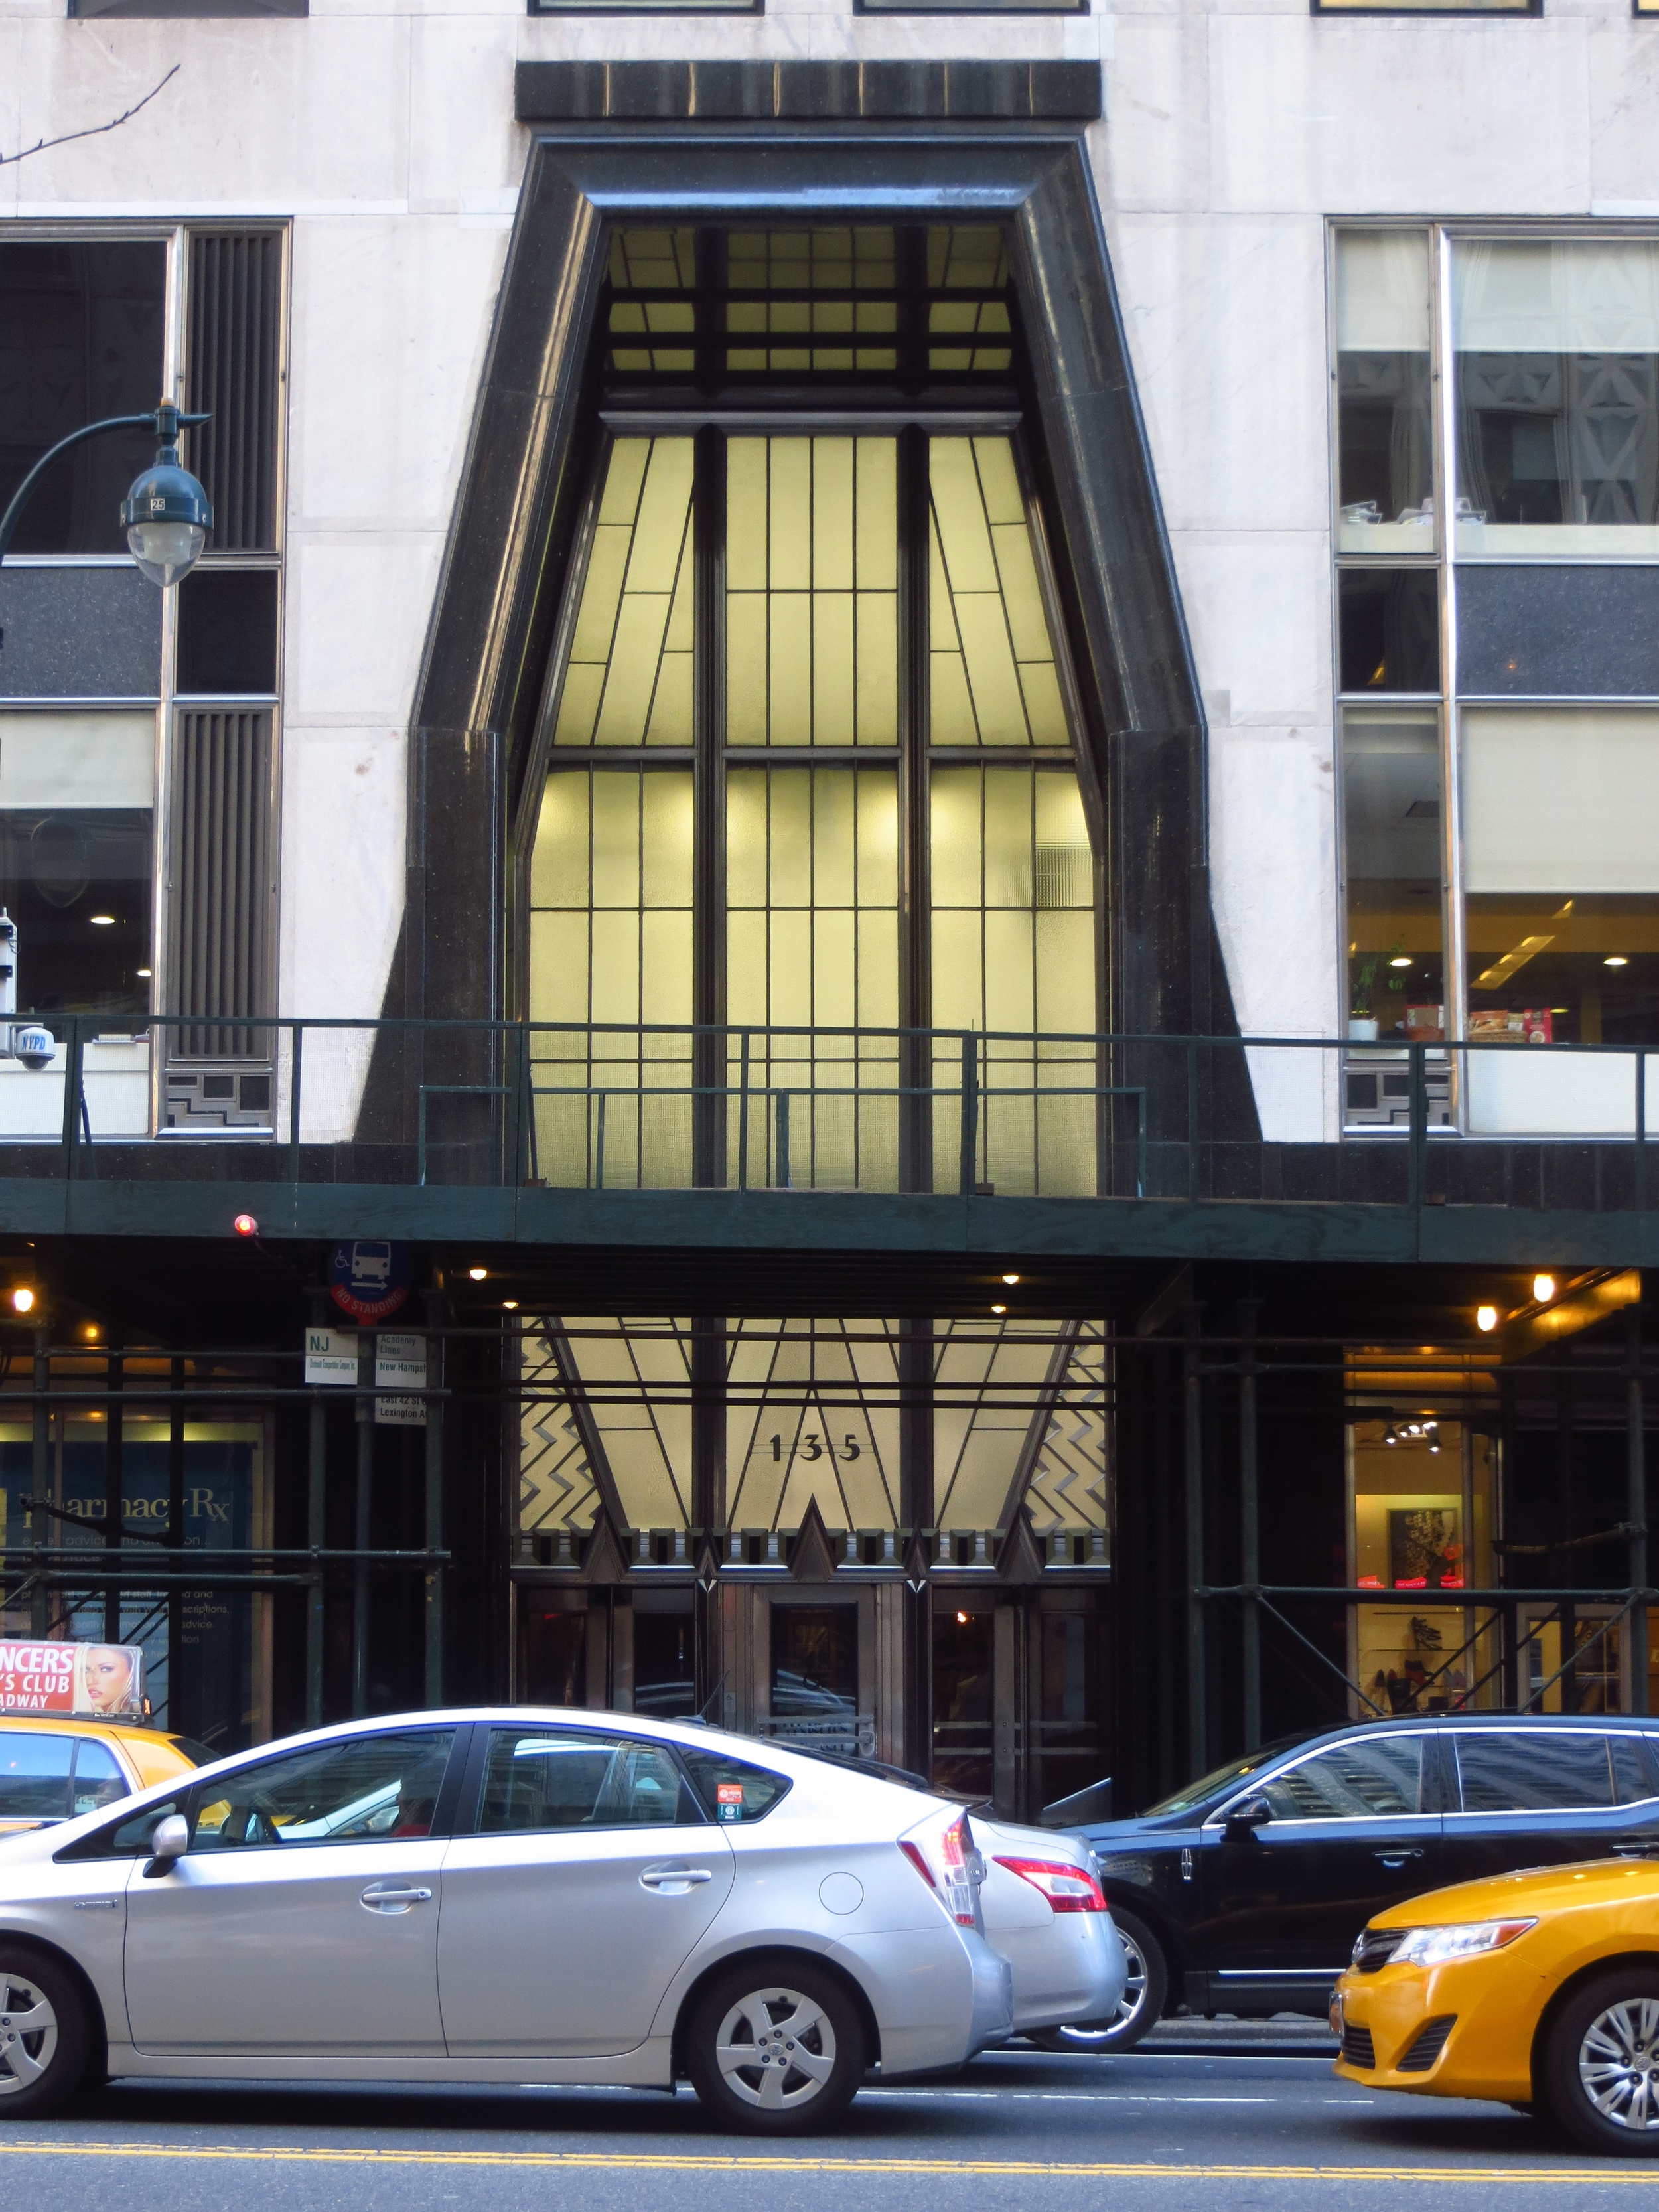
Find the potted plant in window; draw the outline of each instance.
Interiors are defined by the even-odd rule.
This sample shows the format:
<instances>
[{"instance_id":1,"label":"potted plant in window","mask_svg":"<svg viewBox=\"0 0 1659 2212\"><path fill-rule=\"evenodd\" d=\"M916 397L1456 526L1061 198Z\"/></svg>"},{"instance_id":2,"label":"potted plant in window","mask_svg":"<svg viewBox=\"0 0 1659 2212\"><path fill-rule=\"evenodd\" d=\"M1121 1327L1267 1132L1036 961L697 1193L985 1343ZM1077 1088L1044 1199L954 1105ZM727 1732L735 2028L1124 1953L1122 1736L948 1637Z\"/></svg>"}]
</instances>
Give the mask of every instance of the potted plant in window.
<instances>
[{"instance_id":1,"label":"potted plant in window","mask_svg":"<svg viewBox=\"0 0 1659 2212\"><path fill-rule=\"evenodd\" d=\"M1353 1042L1375 1042L1378 1036L1378 1023L1374 1012L1374 996L1382 956L1372 951L1359 958L1351 971L1348 1036Z\"/></svg>"}]
</instances>

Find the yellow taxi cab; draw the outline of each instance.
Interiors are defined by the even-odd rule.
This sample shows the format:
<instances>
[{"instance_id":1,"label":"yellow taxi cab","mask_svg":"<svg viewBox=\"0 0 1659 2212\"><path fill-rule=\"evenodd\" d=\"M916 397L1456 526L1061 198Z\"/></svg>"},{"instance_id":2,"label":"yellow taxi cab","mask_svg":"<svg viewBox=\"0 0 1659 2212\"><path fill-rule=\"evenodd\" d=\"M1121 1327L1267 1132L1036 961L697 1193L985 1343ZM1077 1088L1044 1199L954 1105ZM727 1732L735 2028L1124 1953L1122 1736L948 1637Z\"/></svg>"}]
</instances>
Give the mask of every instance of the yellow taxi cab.
<instances>
[{"instance_id":1,"label":"yellow taxi cab","mask_svg":"<svg viewBox=\"0 0 1659 2212\"><path fill-rule=\"evenodd\" d=\"M94 1810L155 1783L165 1782L219 1755L187 1738L130 1722L57 1715L26 1716L0 1715L0 1838Z\"/></svg>"},{"instance_id":2,"label":"yellow taxi cab","mask_svg":"<svg viewBox=\"0 0 1659 2212\"><path fill-rule=\"evenodd\" d=\"M1618 1858L1486 1878L1422 1895L1377 1916L1363 1932L1332 1999L1332 2027L1342 2039L1337 2073L1376 2087L1468 2099L1490 2099L1547 2113L1587 2148L1617 2154L1659 2155L1659 1862Z\"/></svg>"}]
</instances>

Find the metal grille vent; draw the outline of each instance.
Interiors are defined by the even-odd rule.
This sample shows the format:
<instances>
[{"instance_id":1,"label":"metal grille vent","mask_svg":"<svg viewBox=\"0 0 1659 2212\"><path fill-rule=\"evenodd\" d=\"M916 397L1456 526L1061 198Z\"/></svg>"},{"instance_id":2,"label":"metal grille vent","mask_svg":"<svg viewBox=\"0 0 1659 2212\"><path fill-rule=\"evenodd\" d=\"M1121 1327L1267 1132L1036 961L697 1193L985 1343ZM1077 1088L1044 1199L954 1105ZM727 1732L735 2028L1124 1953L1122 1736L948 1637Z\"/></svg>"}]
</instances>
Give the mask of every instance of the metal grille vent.
<instances>
[{"instance_id":1,"label":"metal grille vent","mask_svg":"<svg viewBox=\"0 0 1659 2212\"><path fill-rule=\"evenodd\" d=\"M187 410L210 412L214 420L191 434L187 460L206 485L215 509L212 551L273 551L276 544L276 456L279 391L281 237L273 233L236 235L195 234L191 241Z\"/></svg>"},{"instance_id":2,"label":"metal grille vent","mask_svg":"<svg viewBox=\"0 0 1659 2212\"><path fill-rule=\"evenodd\" d=\"M272 929L271 716L265 711L184 712L179 718L175 759L173 941L171 964L174 1012L187 1017L251 1016L270 1012ZM173 1033L169 1059L270 1059L270 1032L206 1018L188 1021Z\"/></svg>"},{"instance_id":3,"label":"metal grille vent","mask_svg":"<svg viewBox=\"0 0 1659 2212\"><path fill-rule=\"evenodd\" d=\"M1367 1928L1355 1943L1351 1964L1360 1972L1374 1972L1388 1963L1404 1938L1407 1930L1400 1929L1381 1929Z\"/></svg>"},{"instance_id":4,"label":"metal grille vent","mask_svg":"<svg viewBox=\"0 0 1659 2212\"><path fill-rule=\"evenodd\" d=\"M1396 2062L1396 2071L1425 2073L1433 2068L1455 2022L1455 2014L1435 2017L1425 2025L1406 2053Z\"/></svg>"},{"instance_id":5,"label":"metal grille vent","mask_svg":"<svg viewBox=\"0 0 1659 2212\"><path fill-rule=\"evenodd\" d=\"M1345 2023L1342 2036L1342 2057L1351 2064L1362 2069L1373 2069L1376 2064L1373 2039L1370 2029L1354 2023Z\"/></svg>"}]
</instances>

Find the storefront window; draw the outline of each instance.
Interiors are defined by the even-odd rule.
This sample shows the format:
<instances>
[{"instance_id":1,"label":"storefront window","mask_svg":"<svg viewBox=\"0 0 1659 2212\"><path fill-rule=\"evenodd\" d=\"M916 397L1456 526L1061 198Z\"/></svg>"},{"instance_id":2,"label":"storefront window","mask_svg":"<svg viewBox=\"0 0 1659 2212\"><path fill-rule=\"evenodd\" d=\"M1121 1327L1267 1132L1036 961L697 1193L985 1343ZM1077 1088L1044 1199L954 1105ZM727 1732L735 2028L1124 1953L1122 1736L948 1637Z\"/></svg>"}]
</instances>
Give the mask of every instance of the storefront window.
<instances>
[{"instance_id":1,"label":"storefront window","mask_svg":"<svg viewBox=\"0 0 1659 2212\"><path fill-rule=\"evenodd\" d=\"M1336 326L1339 461L1340 551L1375 555L1434 553L1429 239L1422 231L1349 231L1339 235L1336 269Z\"/></svg>"},{"instance_id":2,"label":"storefront window","mask_svg":"<svg viewBox=\"0 0 1659 2212\"><path fill-rule=\"evenodd\" d=\"M1465 1607L1446 1594L1492 1583L1492 1508L1496 1486L1497 1447L1494 1439L1424 1407L1356 1422L1352 1431L1353 1580L1357 1586L1422 1594L1407 1603L1361 1604L1355 1608L1353 1678L1371 1705L1387 1713L1456 1710L1466 1702L1490 1705L1499 1701L1494 1684L1479 1685L1497 1656L1485 1610Z\"/></svg>"},{"instance_id":3,"label":"storefront window","mask_svg":"<svg viewBox=\"0 0 1659 2212\"><path fill-rule=\"evenodd\" d=\"M1659 243L1644 240L1516 240L1457 241L1453 256L1459 445L1457 550L1462 555L1598 556L1638 559L1659 555Z\"/></svg>"}]
</instances>

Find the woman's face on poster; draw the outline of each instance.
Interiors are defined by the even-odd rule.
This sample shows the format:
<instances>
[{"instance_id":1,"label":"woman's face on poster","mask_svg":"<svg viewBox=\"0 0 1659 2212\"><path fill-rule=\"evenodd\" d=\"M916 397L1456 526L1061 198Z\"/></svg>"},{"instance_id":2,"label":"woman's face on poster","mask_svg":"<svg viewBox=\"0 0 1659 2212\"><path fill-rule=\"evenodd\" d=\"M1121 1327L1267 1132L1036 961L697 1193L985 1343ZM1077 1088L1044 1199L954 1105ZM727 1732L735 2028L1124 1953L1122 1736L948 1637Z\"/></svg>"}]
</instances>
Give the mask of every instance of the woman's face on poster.
<instances>
[{"instance_id":1,"label":"woman's face on poster","mask_svg":"<svg viewBox=\"0 0 1659 2212\"><path fill-rule=\"evenodd\" d=\"M96 1645L89 1647L86 1654L85 1677L88 1702L93 1711L107 1712L123 1709L129 1704L132 1677L131 1655L120 1647Z\"/></svg>"}]
</instances>

